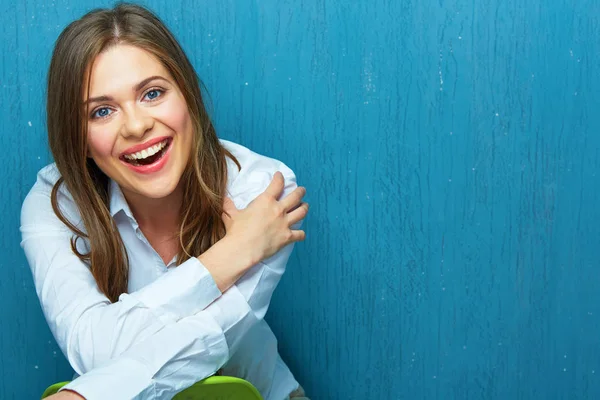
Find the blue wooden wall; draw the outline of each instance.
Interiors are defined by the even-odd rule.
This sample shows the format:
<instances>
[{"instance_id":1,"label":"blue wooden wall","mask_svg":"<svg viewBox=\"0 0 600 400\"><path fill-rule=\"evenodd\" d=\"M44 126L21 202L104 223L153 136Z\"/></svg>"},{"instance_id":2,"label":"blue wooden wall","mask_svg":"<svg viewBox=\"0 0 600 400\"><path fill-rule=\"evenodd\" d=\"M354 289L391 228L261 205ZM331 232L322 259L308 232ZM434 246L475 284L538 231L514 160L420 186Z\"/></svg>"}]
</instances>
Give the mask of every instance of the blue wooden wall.
<instances>
[{"instance_id":1,"label":"blue wooden wall","mask_svg":"<svg viewBox=\"0 0 600 400\"><path fill-rule=\"evenodd\" d=\"M314 399L600 399L600 40L600 3L594 0L451 0L315 0L207 1L147 1L171 27L188 52L213 99L215 121L221 136L287 162L308 189L312 212L305 225L309 239L297 248L272 304L269 320L279 338L282 355ZM46 327L19 242L19 209L38 169L49 162L44 117L44 83L53 41L68 22L95 6L111 4L103 1L2 0L0 19L0 129L4 150L0 173L0 399L35 398L48 383L70 377L69 368Z\"/></svg>"}]
</instances>

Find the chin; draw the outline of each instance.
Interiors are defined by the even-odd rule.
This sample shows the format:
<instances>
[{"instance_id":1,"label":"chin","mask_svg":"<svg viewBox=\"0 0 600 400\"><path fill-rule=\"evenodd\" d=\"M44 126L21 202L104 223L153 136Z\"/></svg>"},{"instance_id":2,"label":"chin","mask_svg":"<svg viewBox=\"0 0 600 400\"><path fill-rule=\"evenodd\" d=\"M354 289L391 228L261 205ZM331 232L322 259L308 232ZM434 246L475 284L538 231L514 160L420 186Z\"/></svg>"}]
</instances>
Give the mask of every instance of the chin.
<instances>
[{"instance_id":1,"label":"chin","mask_svg":"<svg viewBox=\"0 0 600 400\"><path fill-rule=\"evenodd\" d=\"M152 183L134 189L138 194L147 198L154 199L162 199L167 197L174 193L177 187L177 181L174 180L170 182L165 182L161 184L160 182Z\"/></svg>"}]
</instances>

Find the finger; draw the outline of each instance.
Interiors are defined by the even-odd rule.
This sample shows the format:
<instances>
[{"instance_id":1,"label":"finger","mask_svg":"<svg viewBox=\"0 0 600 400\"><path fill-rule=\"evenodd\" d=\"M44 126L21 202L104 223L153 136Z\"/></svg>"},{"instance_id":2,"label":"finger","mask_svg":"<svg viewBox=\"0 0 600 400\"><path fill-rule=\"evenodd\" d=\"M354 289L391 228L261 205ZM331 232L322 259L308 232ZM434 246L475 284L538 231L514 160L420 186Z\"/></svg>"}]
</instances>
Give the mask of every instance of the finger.
<instances>
[{"instance_id":1,"label":"finger","mask_svg":"<svg viewBox=\"0 0 600 400\"><path fill-rule=\"evenodd\" d=\"M289 212L295 208L300 204L302 199L306 193L306 189L303 187L298 187L284 198L280 202L281 206L288 212Z\"/></svg>"},{"instance_id":2,"label":"finger","mask_svg":"<svg viewBox=\"0 0 600 400\"><path fill-rule=\"evenodd\" d=\"M305 240L306 236L305 232L302 230L293 230L291 231L292 233L290 239L288 243L303 241Z\"/></svg>"},{"instance_id":3,"label":"finger","mask_svg":"<svg viewBox=\"0 0 600 400\"><path fill-rule=\"evenodd\" d=\"M297 223L305 218L308 212L309 208L309 207L308 203L302 203L300 206L287 214L288 226L291 226Z\"/></svg>"},{"instance_id":4,"label":"finger","mask_svg":"<svg viewBox=\"0 0 600 400\"><path fill-rule=\"evenodd\" d=\"M284 186L284 180L283 175L278 170L274 175L272 180L267 188L266 188L265 192L277 200L281 196Z\"/></svg>"}]
</instances>

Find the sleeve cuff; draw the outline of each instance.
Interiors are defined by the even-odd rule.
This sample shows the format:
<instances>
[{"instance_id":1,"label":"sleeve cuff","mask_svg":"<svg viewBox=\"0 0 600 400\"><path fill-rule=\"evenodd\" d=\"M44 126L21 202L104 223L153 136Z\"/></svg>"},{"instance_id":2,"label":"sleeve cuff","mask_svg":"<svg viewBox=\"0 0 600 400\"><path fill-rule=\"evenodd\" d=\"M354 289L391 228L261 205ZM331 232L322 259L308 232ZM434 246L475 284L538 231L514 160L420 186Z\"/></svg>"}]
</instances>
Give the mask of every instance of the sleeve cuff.
<instances>
[{"instance_id":1,"label":"sleeve cuff","mask_svg":"<svg viewBox=\"0 0 600 400\"><path fill-rule=\"evenodd\" d=\"M244 296L235 285L230 288L216 301L209 306L205 311L209 313L221 328L223 330L229 349L229 353L233 354L244 336L258 321L255 314L250 307Z\"/></svg>"},{"instance_id":2,"label":"sleeve cuff","mask_svg":"<svg viewBox=\"0 0 600 400\"><path fill-rule=\"evenodd\" d=\"M209 272L195 256L185 262L142 289L131 294L123 294L120 299L130 297L150 309L165 322L177 321L185 317L193 315L204 309L215 300L220 297L221 293L212 276Z\"/></svg>"}]
</instances>

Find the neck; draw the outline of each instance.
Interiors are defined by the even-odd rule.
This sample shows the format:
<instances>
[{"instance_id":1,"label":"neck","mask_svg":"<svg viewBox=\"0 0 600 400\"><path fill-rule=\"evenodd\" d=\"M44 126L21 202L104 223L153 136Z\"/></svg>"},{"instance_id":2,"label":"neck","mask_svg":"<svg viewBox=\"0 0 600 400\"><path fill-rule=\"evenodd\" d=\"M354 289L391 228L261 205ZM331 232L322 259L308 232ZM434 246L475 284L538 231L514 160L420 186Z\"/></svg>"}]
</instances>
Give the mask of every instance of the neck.
<instances>
[{"instance_id":1,"label":"neck","mask_svg":"<svg viewBox=\"0 0 600 400\"><path fill-rule=\"evenodd\" d=\"M183 192L179 184L173 193L163 198L157 199L145 197L135 193L123 193L126 199L132 212L142 231L162 236L176 235L179 231L180 213L182 204Z\"/></svg>"}]
</instances>

